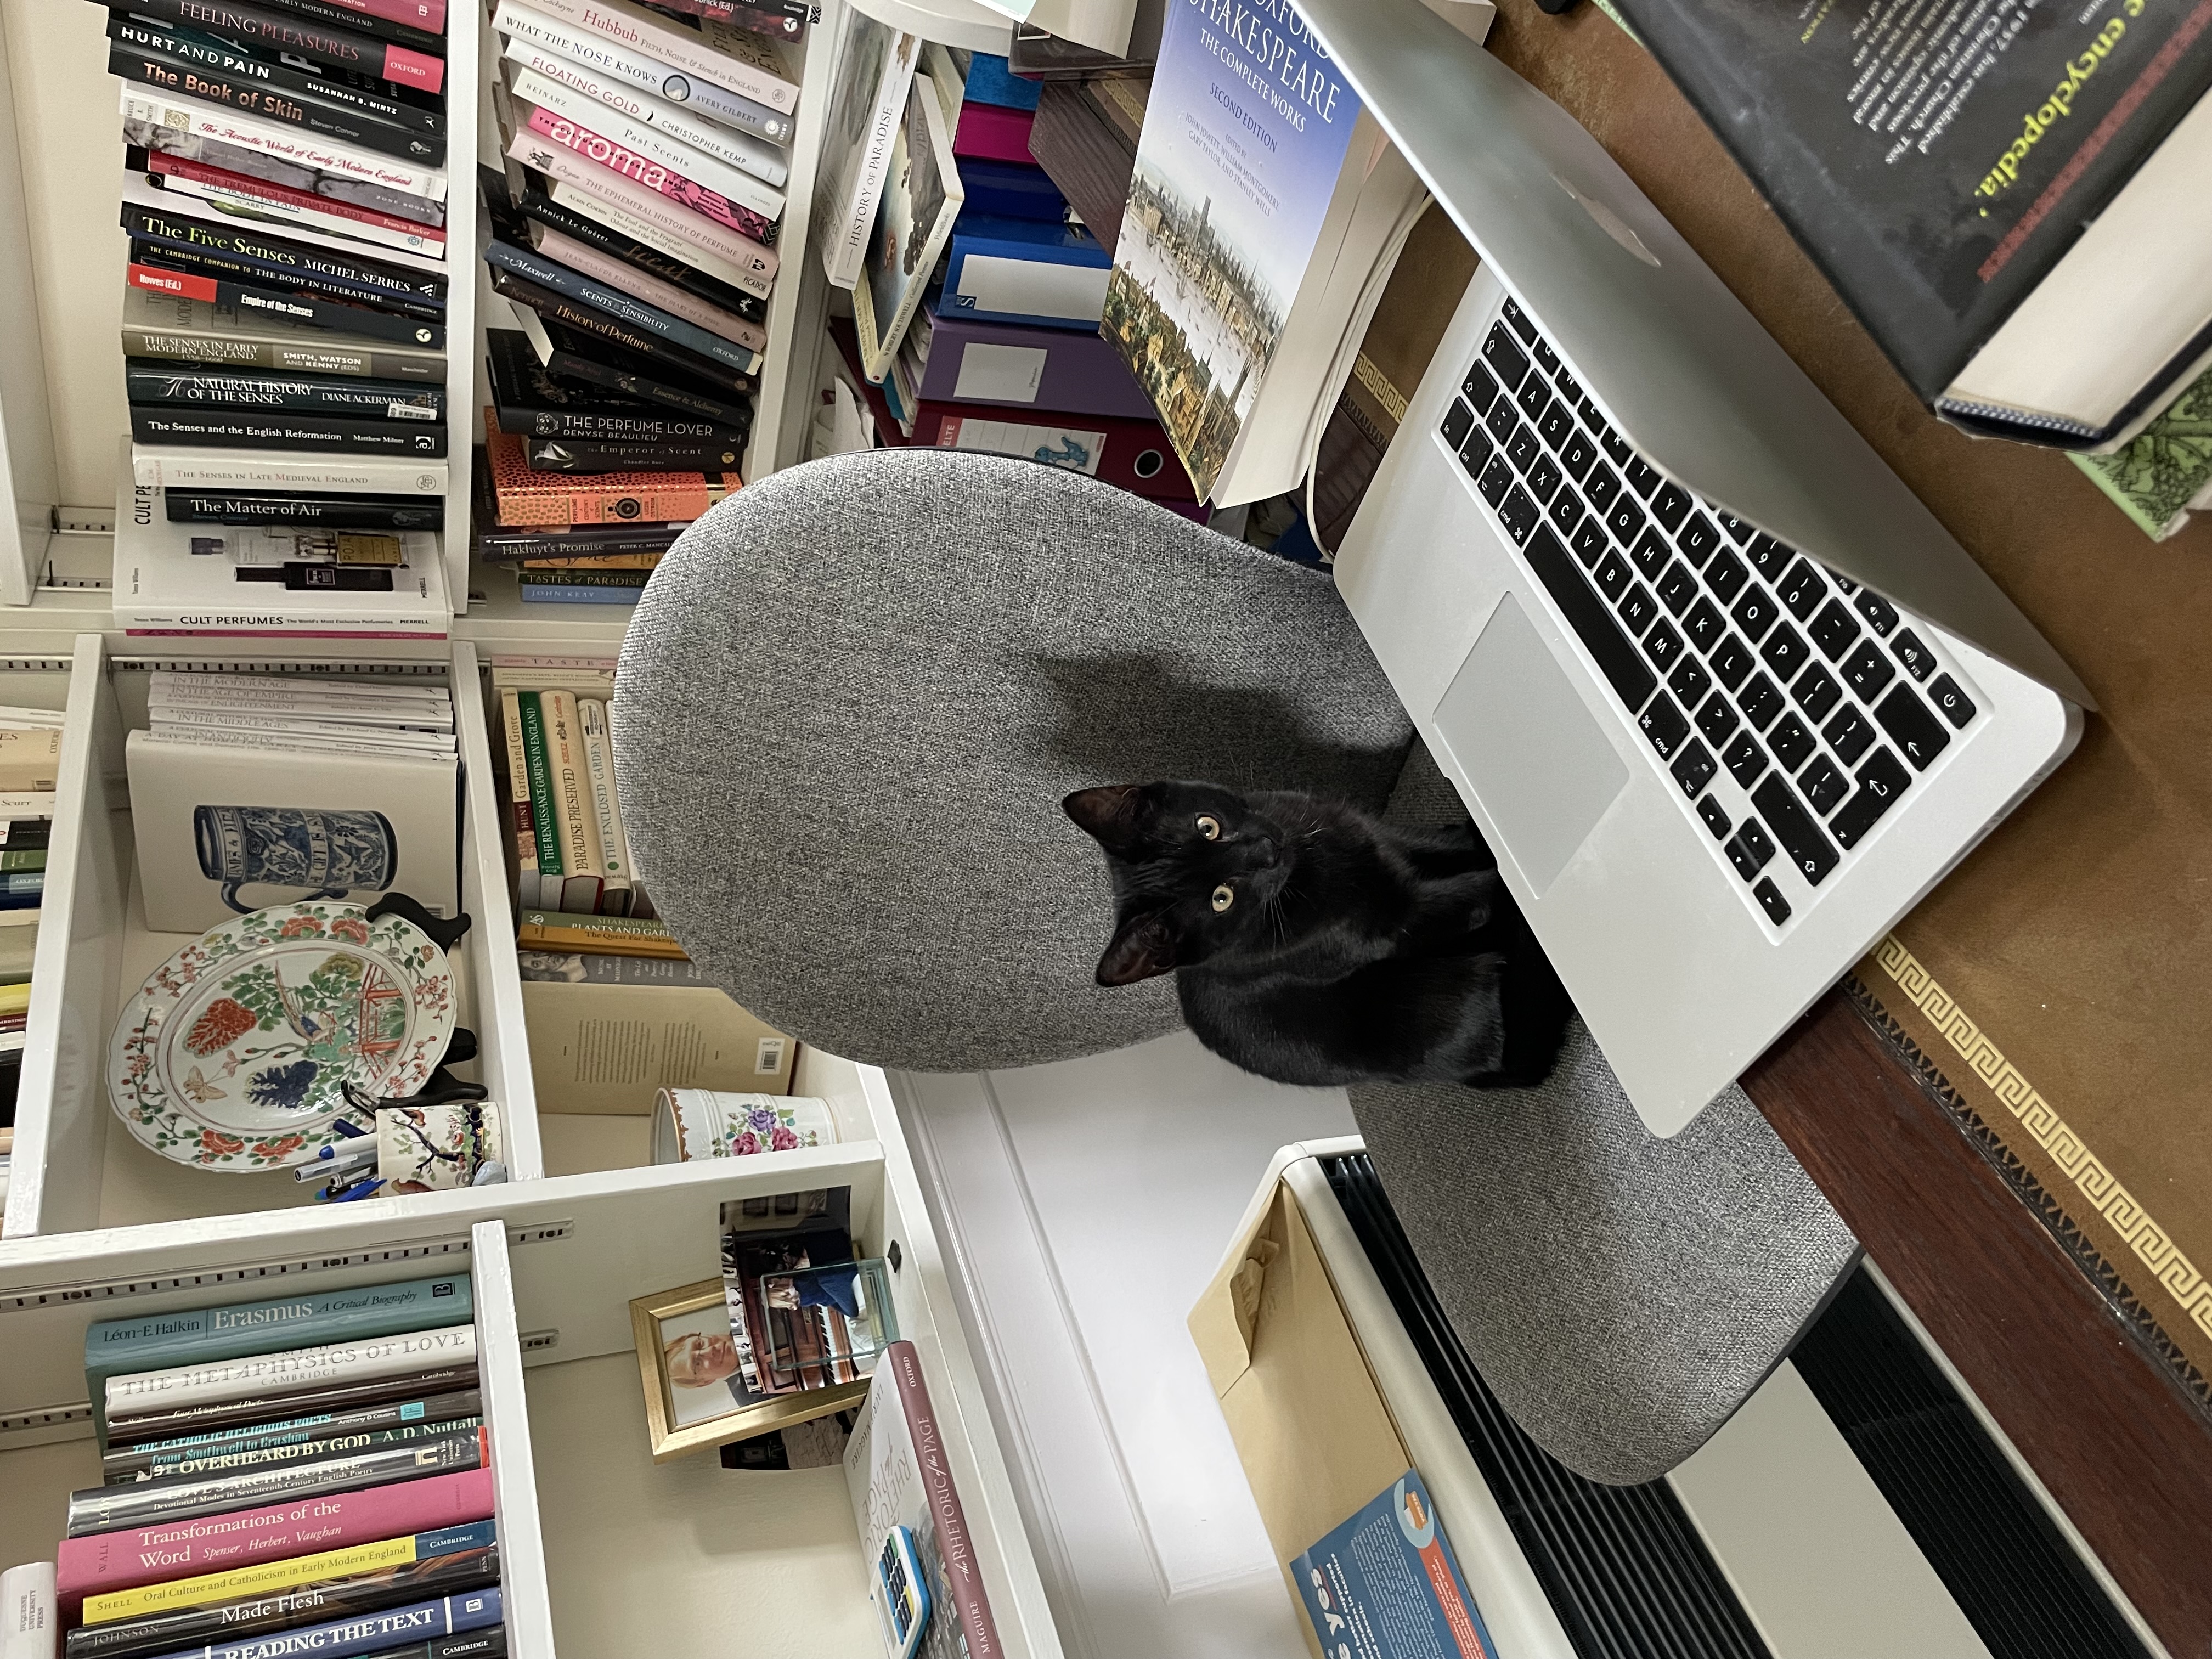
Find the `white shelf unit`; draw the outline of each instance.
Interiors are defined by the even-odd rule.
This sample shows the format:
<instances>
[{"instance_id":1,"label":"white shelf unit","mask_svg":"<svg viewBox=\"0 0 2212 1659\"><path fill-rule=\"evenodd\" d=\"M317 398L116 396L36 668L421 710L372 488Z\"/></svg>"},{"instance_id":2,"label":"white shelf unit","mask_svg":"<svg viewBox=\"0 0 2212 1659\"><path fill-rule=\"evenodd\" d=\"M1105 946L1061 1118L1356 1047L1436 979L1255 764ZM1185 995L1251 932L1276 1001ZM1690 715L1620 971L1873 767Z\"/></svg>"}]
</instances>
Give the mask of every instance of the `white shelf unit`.
<instances>
[{"instance_id":1,"label":"white shelf unit","mask_svg":"<svg viewBox=\"0 0 2212 1659\"><path fill-rule=\"evenodd\" d=\"M430 678L452 688L465 787L461 846L461 905L477 921L455 953L459 1024L477 1033L479 1058L459 1070L484 1083L501 1107L507 1165L519 1180L542 1171L511 929L501 830L474 647L447 644L441 662L345 659L313 664L167 653L113 658L100 635L80 637L68 670L64 752L33 977L3 1239L262 1211L309 1203L312 1190L284 1171L216 1175L172 1164L137 1144L112 1113L106 1081L109 1038L125 998L191 936L149 932L140 902L123 754L126 731L145 722L146 672L158 666L293 672L307 666Z\"/></svg>"},{"instance_id":2,"label":"white shelf unit","mask_svg":"<svg viewBox=\"0 0 2212 1659\"><path fill-rule=\"evenodd\" d=\"M658 1466L650 1462L627 1303L717 1274L719 1208L724 1200L822 1186L850 1187L855 1236L869 1251L897 1256L891 1290L901 1334L916 1344L1005 1653L1012 1659L1060 1659L1060 1645L885 1079L878 1072L816 1055L809 1085L834 1101L845 1139L835 1147L666 1167L579 1175L391 1202L242 1215L219 1229L186 1221L20 1241L0 1250L0 1543L20 1560L51 1552L71 1488L98 1483L81 1362L90 1322L268 1296L270 1280L314 1291L462 1269L472 1274L485 1413L490 1428L509 1650L515 1659L634 1652L679 1659L716 1659L735 1649L759 1659L874 1659L883 1650L866 1593L866 1560L840 1471L725 1471L710 1451Z\"/></svg>"}]
</instances>

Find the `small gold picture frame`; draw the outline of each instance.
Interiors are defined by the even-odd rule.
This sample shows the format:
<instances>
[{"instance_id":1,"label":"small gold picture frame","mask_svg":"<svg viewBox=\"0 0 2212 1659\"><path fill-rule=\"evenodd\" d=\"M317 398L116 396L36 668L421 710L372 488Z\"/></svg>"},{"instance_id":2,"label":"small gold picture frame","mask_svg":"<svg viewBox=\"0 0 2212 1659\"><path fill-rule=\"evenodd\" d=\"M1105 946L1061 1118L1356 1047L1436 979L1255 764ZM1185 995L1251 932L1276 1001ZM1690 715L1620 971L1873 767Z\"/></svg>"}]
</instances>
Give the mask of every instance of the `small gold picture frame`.
<instances>
[{"instance_id":1,"label":"small gold picture frame","mask_svg":"<svg viewBox=\"0 0 2212 1659\"><path fill-rule=\"evenodd\" d=\"M629 1302L635 1345L640 1365L652 1458L656 1462L808 1421L861 1405L869 1392L869 1379L764 1398L741 1399L742 1384L729 1382L735 1372L734 1347L725 1356L721 1346L732 1344L723 1281L717 1277ZM672 1375L671 1349L679 1343L688 1344L684 1380Z\"/></svg>"}]
</instances>

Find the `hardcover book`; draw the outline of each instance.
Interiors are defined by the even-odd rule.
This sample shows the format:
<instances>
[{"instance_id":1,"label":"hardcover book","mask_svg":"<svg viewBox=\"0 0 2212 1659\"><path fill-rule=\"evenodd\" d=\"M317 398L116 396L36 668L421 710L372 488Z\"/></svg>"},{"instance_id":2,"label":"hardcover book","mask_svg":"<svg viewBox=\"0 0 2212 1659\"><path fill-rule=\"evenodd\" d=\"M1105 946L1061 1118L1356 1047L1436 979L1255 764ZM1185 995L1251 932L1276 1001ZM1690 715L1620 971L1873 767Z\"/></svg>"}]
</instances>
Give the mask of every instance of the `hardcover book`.
<instances>
[{"instance_id":1,"label":"hardcover book","mask_svg":"<svg viewBox=\"0 0 2212 1659\"><path fill-rule=\"evenodd\" d=\"M417 503L395 498L372 495L307 495L247 491L221 492L181 489L164 493L164 513L170 523L347 530L434 531L443 527L443 501L429 499Z\"/></svg>"},{"instance_id":2,"label":"hardcover book","mask_svg":"<svg viewBox=\"0 0 2212 1659\"><path fill-rule=\"evenodd\" d=\"M908 89L919 60L921 37L888 27L854 7L844 12L836 82L829 114L825 162L817 173L814 205L826 276L833 285L850 289L860 278Z\"/></svg>"},{"instance_id":3,"label":"hardcover book","mask_svg":"<svg viewBox=\"0 0 2212 1659\"><path fill-rule=\"evenodd\" d=\"M444 386L446 358L441 349L341 334L271 313L131 284L125 290L121 311L121 339L125 356L328 375L334 374Z\"/></svg>"},{"instance_id":4,"label":"hardcover book","mask_svg":"<svg viewBox=\"0 0 2212 1659\"><path fill-rule=\"evenodd\" d=\"M498 501L500 523L509 526L693 520L703 515L722 490L735 485L735 474L720 475L729 483L711 488L707 476L694 472L654 472L552 477L532 472L526 464L520 439L499 429L495 412L486 410L487 452Z\"/></svg>"},{"instance_id":5,"label":"hardcover book","mask_svg":"<svg viewBox=\"0 0 2212 1659\"><path fill-rule=\"evenodd\" d=\"M291 454L266 450L241 450L209 447L175 447L130 443L122 482L155 490L166 488L284 489L400 495L443 495L448 481L447 460L344 453ZM416 574L428 581L438 561L427 559ZM158 501L154 501L156 516L162 516Z\"/></svg>"},{"instance_id":6,"label":"hardcover book","mask_svg":"<svg viewBox=\"0 0 2212 1659\"><path fill-rule=\"evenodd\" d=\"M111 10L106 33L115 46L157 54L240 86L248 84L324 100L398 130L442 143L447 128L441 95L399 88L379 79L351 71L317 67L298 58L287 64L280 56L244 47L198 28L150 23ZM420 157L433 165L442 165L442 153Z\"/></svg>"},{"instance_id":7,"label":"hardcover book","mask_svg":"<svg viewBox=\"0 0 2212 1659\"><path fill-rule=\"evenodd\" d=\"M191 446L309 453L441 458L447 453L447 434L442 422L428 426L306 413L133 406L131 412L132 438L142 446Z\"/></svg>"},{"instance_id":8,"label":"hardcover book","mask_svg":"<svg viewBox=\"0 0 2212 1659\"><path fill-rule=\"evenodd\" d=\"M110 1375L102 1385L109 1414L131 1414L322 1387L341 1381L388 1376L476 1363L476 1339L473 1323L461 1323L276 1352L261 1352L225 1359L202 1358L165 1369ZM167 817L159 793L163 781L149 778L147 789L134 794L134 812L158 820ZM149 926L160 932L206 931L165 913L159 920L149 913ZM438 872L426 856L422 874L434 879ZM157 866L144 872L150 883L167 873Z\"/></svg>"},{"instance_id":9,"label":"hardcover book","mask_svg":"<svg viewBox=\"0 0 2212 1659\"><path fill-rule=\"evenodd\" d=\"M656 164L723 199L732 212L750 216L728 222L743 233L767 243L775 240L775 226L786 204L785 194L743 166L698 147L662 123L636 120L624 106L641 102L646 94L596 98L573 85L570 81L518 66L509 72L510 97L550 117L566 119L596 142L586 153L642 182L652 182L646 168ZM712 125L696 121L685 125L685 132ZM668 106L680 122L682 112Z\"/></svg>"},{"instance_id":10,"label":"hardcover book","mask_svg":"<svg viewBox=\"0 0 2212 1659\"><path fill-rule=\"evenodd\" d=\"M532 0L534 9L584 32L621 45L686 74L699 77L787 116L797 109L799 89L771 42L759 36L708 21L693 27L625 0Z\"/></svg>"},{"instance_id":11,"label":"hardcover book","mask_svg":"<svg viewBox=\"0 0 2212 1659\"><path fill-rule=\"evenodd\" d=\"M377 252L405 252L442 259L447 244L442 223L401 216L313 191L272 182L166 149L149 149L132 140L131 155L145 158L141 165L166 191L205 201L216 210L300 232L309 231L375 245Z\"/></svg>"},{"instance_id":12,"label":"hardcover book","mask_svg":"<svg viewBox=\"0 0 2212 1659\"><path fill-rule=\"evenodd\" d=\"M153 1618L182 1611L226 1605L305 1586L335 1583L418 1568L434 1559L488 1549L495 1544L496 1523L488 1519L464 1525L387 1539L336 1550L264 1561L251 1566L160 1582L136 1589L88 1596L81 1611L85 1627Z\"/></svg>"},{"instance_id":13,"label":"hardcover book","mask_svg":"<svg viewBox=\"0 0 2212 1659\"><path fill-rule=\"evenodd\" d=\"M288 11L235 0L221 7L216 17L222 34L243 45L301 58L315 64L377 76L393 83L434 94L443 90L445 67L440 40L427 32L406 30L407 44L371 38L356 32L372 21L339 14L346 26L335 28L319 26L297 9ZM131 0L130 11L150 20L190 27L210 21L206 0ZM377 25L369 31L398 33L398 26Z\"/></svg>"},{"instance_id":14,"label":"hardcover book","mask_svg":"<svg viewBox=\"0 0 2212 1659\"><path fill-rule=\"evenodd\" d=\"M738 449L750 432L750 420L728 424L684 416L646 400L574 385L561 379L539 361L525 332L514 330L487 330L487 351L498 422L501 430L525 437L611 444L648 445L659 443Z\"/></svg>"},{"instance_id":15,"label":"hardcover book","mask_svg":"<svg viewBox=\"0 0 2212 1659\"><path fill-rule=\"evenodd\" d=\"M264 1634L247 1635L202 1645L192 1652L191 1659L290 1659L303 1653L343 1659L356 1655L380 1654L466 1632L485 1630L501 1624L501 1592L494 1587Z\"/></svg>"},{"instance_id":16,"label":"hardcover book","mask_svg":"<svg viewBox=\"0 0 2212 1659\"><path fill-rule=\"evenodd\" d=\"M790 114L675 68L611 36L576 27L538 8L513 0L501 0L492 26L501 33L543 47L599 73L738 131L785 147L792 143L795 129Z\"/></svg>"},{"instance_id":17,"label":"hardcover book","mask_svg":"<svg viewBox=\"0 0 2212 1659\"><path fill-rule=\"evenodd\" d=\"M435 384L303 374L258 373L175 365L161 360L125 360L126 394L131 404L252 411L283 411L334 415L420 427L443 422L444 387Z\"/></svg>"},{"instance_id":18,"label":"hardcover book","mask_svg":"<svg viewBox=\"0 0 2212 1659\"><path fill-rule=\"evenodd\" d=\"M757 181L779 198L788 177L788 158L775 143L703 115L698 109L673 102L639 85L597 72L591 67L517 33L507 40L504 58L514 68L513 86L523 88L522 74L532 76L536 82L556 84L575 94L585 107L611 111L636 128L657 131L688 149L714 159ZM576 116L579 111L557 105L550 97L532 98L526 91L517 94Z\"/></svg>"},{"instance_id":19,"label":"hardcover book","mask_svg":"<svg viewBox=\"0 0 2212 1659\"><path fill-rule=\"evenodd\" d=\"M1111 258L1085 227L991 217L969 210L957 222L948 246L947 270L939 311L987 320L1097 331L1105 301Z\"/></svg>"},{"instance_id":20,"label":"hardcover book","mask_svg":"<svg viewBox=\"0 0 2212 1659\"><path fill-rule=\"evenodd\" d=\"M918 73L912 77L903 117L893 145L890 169L878 208L860 279L854 290L854 306L864 374L879 383L890 374L894 357L943 252L966 197L953 155L939 85L932 75Z\"/></svg>"}]
</instances>

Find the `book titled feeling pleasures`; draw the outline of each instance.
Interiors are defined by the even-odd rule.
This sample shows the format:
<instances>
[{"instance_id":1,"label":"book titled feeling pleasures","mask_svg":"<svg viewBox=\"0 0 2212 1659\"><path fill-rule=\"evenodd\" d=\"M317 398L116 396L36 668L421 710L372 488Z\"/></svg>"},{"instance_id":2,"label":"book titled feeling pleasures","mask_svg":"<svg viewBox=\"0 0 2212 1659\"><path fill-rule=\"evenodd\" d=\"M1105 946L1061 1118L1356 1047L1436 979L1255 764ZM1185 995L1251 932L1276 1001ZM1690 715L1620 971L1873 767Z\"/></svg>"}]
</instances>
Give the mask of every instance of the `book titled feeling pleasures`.
<instances>
[{"instance_id":1,"label":"book titled feeling pleasures","mask_svg":"<svg viewBox=\"0 0 2212 1659\"><path fill-rule=\"evenodd\" d=\"M1289 0L1182 0L1169 6L1100 328L1144 386L1199 492L1220 507L1260 499L1293 488L1349 366L1360 328L1421 199L1419 183Z\"/></svg>"}]
</instances>

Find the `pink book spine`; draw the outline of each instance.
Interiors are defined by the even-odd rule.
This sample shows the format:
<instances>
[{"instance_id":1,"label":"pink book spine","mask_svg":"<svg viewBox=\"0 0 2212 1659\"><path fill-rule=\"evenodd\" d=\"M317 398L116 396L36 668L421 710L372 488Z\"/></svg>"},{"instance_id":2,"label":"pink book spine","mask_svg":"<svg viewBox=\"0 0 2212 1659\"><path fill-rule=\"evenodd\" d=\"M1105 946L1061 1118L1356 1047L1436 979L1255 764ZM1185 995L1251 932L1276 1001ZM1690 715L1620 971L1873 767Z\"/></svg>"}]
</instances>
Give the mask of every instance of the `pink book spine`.
<instances>
[{"instance_id":1,"label":"pink book spine","mask_svg":"<svg viewBox=\"0 0 2212 1659\"><path fill-rule=\"evenodd\" d=\"M409 1482L307 1498L264 1508L64 1540L57 1562L58 1598L64 1611L74 1617L87 1595L118 1590L489 1519L493 1516L492 1471L483 1468Z\"/></svg>"},{"instance_id":2,"label":"pink book spine","mask_svg":"<svg viewBox=\"0 0 2212 1659\"><path fill-rule=\"evenodd\" d=\"M355 13L387 21L408 25L431 33L444 33L446 24L447 0L331 0L331 3Z\"/></svg>"},{"instance_id":3,"label":"pink book spine","mask_svg":"<svg viewBox=\"0 0 2212 1659\"><path fill-rule=\"evenodd\" d=\"M429 93L442 92L446 66L443 58L392 45L385 45L380 71L381 77L398 84L413 86Z\"/></svg>"},{"instance_id":4,"label":"pink book spine","mask_svg":"<svg viewBox=\"0 0 2212 1659\"><path fill-rule=\"evenodd\" d=\"M532 106L528 128L647 188L652 189L732 231L764 245L775 239L775 223L754 210L730 203L726 198L653 159L643 156L543 107Z\"/></svg>"},{"instance_id":5,"label":"pink book spine","mask_svg":"<svg viewBox=\"0 0 2212 1659\"><path fill-rule=\"evenodd\" d=\"M1035 165L1028 147L1035 112L1013 110L995 106L970 102L963 105L951 146L957 156Z\"/></svg>"},{"instance_id":6,"label":"pink book spine","mask_svg":"<svg viewBox=\"0 0 2212 1659\"><path fill-rule=\"evenodd\" d=\"M945 1574L945 1586L955 1602L964 1634L967 1659L1003 1659L1005 1650L997 1636L985 1589L914 1344L902 1339L890 1345L880 1363L891 1366L936 1531L936 1543Z\"/></svg>"}]
</instances>

